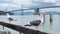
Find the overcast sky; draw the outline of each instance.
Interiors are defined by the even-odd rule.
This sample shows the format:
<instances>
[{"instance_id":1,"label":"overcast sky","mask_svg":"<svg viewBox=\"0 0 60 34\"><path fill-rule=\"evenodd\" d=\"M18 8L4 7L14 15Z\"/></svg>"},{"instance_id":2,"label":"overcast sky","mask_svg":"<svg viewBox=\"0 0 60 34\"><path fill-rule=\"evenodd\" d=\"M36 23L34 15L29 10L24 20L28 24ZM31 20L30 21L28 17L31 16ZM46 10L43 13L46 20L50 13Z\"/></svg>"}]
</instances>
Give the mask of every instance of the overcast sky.
<instances>
[{"instance_id":1,"label":"overcast sky","mask_svg":"<svg viewBox=\"0 0 60 34\"><path fill-rule=\"evenodd\" d=\"M21 9L21 5L23 4L23 8L34 8L46 6L55 5L60 5L60 0L0 0L0 10L6 10L7 7L9 9L7 10L19 9Z\"/></svg>"}]
</instances>

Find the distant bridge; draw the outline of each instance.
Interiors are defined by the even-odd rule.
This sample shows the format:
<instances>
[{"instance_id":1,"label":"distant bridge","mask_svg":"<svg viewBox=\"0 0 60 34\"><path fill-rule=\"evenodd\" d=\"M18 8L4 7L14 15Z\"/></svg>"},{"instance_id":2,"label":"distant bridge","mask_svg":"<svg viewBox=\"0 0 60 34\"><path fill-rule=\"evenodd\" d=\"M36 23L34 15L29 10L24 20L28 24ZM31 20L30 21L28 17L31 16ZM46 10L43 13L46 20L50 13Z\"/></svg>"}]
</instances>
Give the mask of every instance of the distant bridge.
<instances>
[{"instance_id":1,"label":"distant bridge","mask_svg":"<svg viewBox=\"0 0 60 34\"><path fill-rule=\"evenodd\" d=\"M17 11L22 11L22 12L26 10L34 10L35 11L34 15L39 15L39 9L43 9L54 8L59 8L60 6L48 6L44 7L35 8L23 9L23 8L19 10L17 10L7 11L7 8L6 11L7 13ZM23 15L23 14L22 13L22 15Z\"/></svg>"}]
</instances>

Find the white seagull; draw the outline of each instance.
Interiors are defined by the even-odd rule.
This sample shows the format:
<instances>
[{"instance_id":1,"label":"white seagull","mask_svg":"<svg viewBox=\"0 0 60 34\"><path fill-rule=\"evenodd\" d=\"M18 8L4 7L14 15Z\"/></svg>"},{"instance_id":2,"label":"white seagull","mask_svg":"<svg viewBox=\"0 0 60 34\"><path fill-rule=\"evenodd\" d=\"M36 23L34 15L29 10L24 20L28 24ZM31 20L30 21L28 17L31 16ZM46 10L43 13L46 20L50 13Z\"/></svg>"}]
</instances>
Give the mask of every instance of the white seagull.
<instances>
[{"instance_id":1,"label":"white seagull","mask_svg":"<svg viewBox=\"0 0 60 34\"><path fill-rule=\"evenodd\" d=\"M39 24L40 26L40 23L43 23L45 14L45 12L41 12L41 14L39 16L38 20L34 20L24 26L36 26L36 29Z\"/></svg>"},{"instance_id":2,"label":"white seagull","mask_svg":"<svg viewBox=\"0 0 60 34\"><path fill-rule=\"evenodd\" d=\"M12 18L11 17L9 14L10 13L5 14L7 15L8 19L10 22L13 21L18 21L16 20L15 20Z\"/></svg>"}]
</instances>

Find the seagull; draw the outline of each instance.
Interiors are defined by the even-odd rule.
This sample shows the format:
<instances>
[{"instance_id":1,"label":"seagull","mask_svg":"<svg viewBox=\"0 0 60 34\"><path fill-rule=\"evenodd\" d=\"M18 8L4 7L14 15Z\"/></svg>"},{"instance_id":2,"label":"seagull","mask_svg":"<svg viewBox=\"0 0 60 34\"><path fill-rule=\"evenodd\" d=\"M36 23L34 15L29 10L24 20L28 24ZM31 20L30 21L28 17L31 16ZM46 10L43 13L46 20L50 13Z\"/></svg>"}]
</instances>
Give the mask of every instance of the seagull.
<instances>
[{"instance_id":1,"label":"seagull","mask_svg":"<svg viewBox=\"0 0 60 34\"><path fill-rule=\"evenodd\" d=\"M34 20L24 26L36 26L36 29L38 25L39 27L40 23L43 23L45 13L44 15L44 12L42 12L39 16L38 20Z\"/></svg>"},{"instance_id":2,"label":"seagull","mask_svg":"<svg viewBox=\"0 0 60 34\"><path fill-rule=\"evenodd\" d=\"M10 13L5 14L7 15L8 19L10 22L13 21L18 21L16 20L15 20L12 18L11 17L9 14Z\"/></svg>"},{"instance_id":3,"label":"seagull","mask_svg":"<svg viewBox=\"0 0 60 34\"><path fill-rule=\"evenodd\" d=\"M41 22L41 20L35 20L33 21L32 21L26 25L24 26L38 26Z\"/></svg>"}]
</instances>

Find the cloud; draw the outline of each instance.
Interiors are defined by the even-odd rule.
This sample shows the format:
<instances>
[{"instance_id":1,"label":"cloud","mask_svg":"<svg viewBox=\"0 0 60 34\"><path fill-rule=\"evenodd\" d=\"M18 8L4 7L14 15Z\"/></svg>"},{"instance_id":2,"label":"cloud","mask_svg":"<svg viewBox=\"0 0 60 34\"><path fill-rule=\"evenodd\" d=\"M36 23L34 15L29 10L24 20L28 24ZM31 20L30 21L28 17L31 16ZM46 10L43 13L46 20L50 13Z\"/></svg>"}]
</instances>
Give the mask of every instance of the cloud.
<instances>
[{"instance_id":1,"label":"cloud","mask_svg":"<svg viewBox=\"0 0 60 34\"><path fill-rule=\"evenodd\" d=\"M47 0L43 1L45 0L13 0L12 3L17 5L20 6L21 6L22 3L23 5L23 7L28 8L34 8L35 7L36 8L45 6L49 6L50 4L50 6L55 4L51 2L55 1L54 2L56 1L52 0L54 1L50 0L49 1ZM50 2L48 3L44 1L46 1Z\"/></svg>"},{"instance_id":2,"label":"cloud","mask_svg":"<svg viewBox=\"0 0 60 34\"><path fill-rule=\"evenodd\" d=\"M31 4L31 1L33 0L11 0L14 2L12 3L19 4L25 4L23 5Z\"/></svg>"},{"instance_id":3,"label":"cloud","mask_svg":"<svg viewBox=\"0 0 60 34\"><path fill-rule=\"evenodd\" d=\"M45 0L45 2L56 2L56 0Z\"/></svg>"},{"instance_id":4,"label":"cloud","mask_svg":"<svg viewBox=\"0 0 60 34\"><path fill-rule=\"evenodd\" d=\"M29 7L36 6L42 1L40 0L13 0L13 2L11 3L18 5L22 6L21 5L22 3L24 7Z\"/></svg>"},{"instance_id":5,"label":"cloud","mask_svg":"<svg viewBox=\"0 0 60 34\"><path fill-rule=\"evenodd\" d=\"M4 3L0 3L0 10L5 10L3 11L7 10L8 11L18 9L18 6L17 5L5 3L4 5Z\"/></svg>"},{"instance_id":6,"label":"cloud","mask_svg":"<svg viewBox=\"0 0 60 34\"><path fill-rule=\"evenodd\" d=\"M3 2L8 2L8 3L0 3L0 10L3 10L4 9L5 10L5 8L8 8L8 10L15 10L15 9L21 9L22 6L20 5L23 4L23 8L38 8L38 7L43 7L43 6L52 6L52 5L57 5L57 4L51 2L52 0L46 0L44 1L44 0L5 0ZM56 0L53 0L53 2L55 2ZM45 1L47 1L46 3ZM48 4L47 2L49 2ZM58 1L58 0L57 0ZM9 3L10 2L10 3Z\"/></svg>"},{"instance_id":7,"label":"cloud","mask_svg":"<svg viewBox=\"0 0 60 34\"><path fill-rule=\"evenodd\" d=\"M0 0L0 3L11 3L13 1L9 0Z\"/></svg>"}]
</instances>

